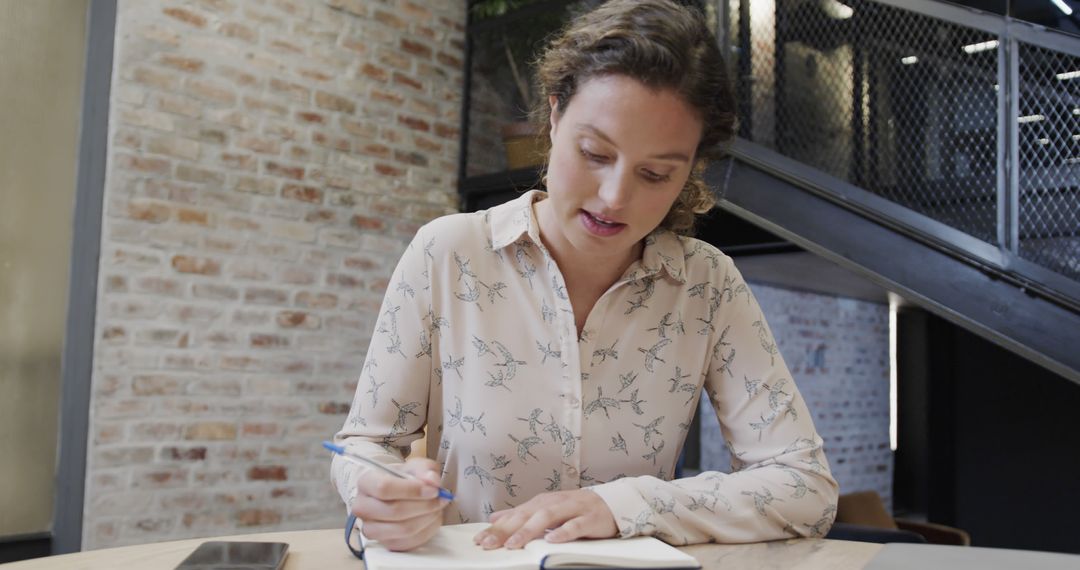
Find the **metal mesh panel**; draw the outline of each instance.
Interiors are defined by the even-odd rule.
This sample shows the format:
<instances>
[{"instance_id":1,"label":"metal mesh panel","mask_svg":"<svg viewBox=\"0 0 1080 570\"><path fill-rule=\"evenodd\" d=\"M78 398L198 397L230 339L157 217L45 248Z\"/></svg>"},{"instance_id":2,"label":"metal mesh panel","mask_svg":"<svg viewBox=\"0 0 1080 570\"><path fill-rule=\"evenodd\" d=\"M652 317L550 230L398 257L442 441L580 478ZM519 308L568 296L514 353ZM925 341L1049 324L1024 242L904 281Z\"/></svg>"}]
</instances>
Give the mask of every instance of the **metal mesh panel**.
<instances>
[{"instance_id":1,"label":"metal mesh panel","mask_svg":"<svg viewBox=\"0 0 1080 570\"><path fill-rule=\"evenodd\" d=\"M741 110L741 136L991 243L997 239L997 38L986 33L892 7L861 0L741 0L732 21L737 24L737 88Z\"/></svg>"},{"instance_id":2,"label":"metal mesh panel","mask_svg":"<svg viewBox=\"0 0 1080 570\"><path fill-rule=\"evenodd\" d=\"M1019 256L1075 279L1080 279L1080 128L1080 58L1033 46L1021 44L1019 48L1019 98L1020 116L1018 129L1019 161Z\"/></svg>"}]
</instances>

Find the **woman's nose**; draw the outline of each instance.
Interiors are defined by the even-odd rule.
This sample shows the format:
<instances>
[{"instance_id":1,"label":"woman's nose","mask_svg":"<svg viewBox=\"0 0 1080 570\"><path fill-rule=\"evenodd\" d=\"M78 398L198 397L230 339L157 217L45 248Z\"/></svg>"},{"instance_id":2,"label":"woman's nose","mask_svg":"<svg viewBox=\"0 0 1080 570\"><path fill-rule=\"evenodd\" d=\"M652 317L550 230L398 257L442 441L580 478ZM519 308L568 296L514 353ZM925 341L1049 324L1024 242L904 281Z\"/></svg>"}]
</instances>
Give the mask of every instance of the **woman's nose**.
<instances>
[{"instance_id":1,"label":"woman's nose","mask_svg":"<svg viewBox=\"0 0 1080 570\"><path fill-rule=\"evenodd\" d=\"M602 182L599 191L599 196L608 208L612 210L619 210L626 206L630 197L631 187L630 182L618 172L612 172L610 176L606 177Z\"/></svg>"}]
</instances>

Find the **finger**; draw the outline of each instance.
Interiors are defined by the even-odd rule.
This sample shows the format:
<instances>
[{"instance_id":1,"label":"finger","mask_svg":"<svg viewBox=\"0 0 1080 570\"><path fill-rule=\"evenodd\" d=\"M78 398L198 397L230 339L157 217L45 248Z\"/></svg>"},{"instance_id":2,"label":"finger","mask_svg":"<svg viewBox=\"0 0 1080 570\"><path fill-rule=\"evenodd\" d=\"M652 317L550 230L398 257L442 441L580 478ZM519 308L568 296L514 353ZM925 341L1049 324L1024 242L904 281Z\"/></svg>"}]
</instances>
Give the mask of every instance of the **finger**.
<instances>
[{"instance_id":1,"label":"finger","mask_svg":"<svg viewBox=\"0 0 1080 570\"><path fill-rule=\"evenodd\" d=\"M424 528L412 535L401 539L394 539L384 543L389 550L396 551L404 551L413 549L422 546L431 540L431 539L442 525L442 521L441 516L434 519Z\"/></svg>"},{"instance_id":2,"label":"finger","mask_svg":"<svg viewBox=\"0 0 1080 570\"><path fill-rule=\"evenodd\" d=\"M521 548L531 540L542 537L547 529L558 526L569 518L580 514L571 506L554 505L550 507L543 508L537 511L522 524L505 542L504 546L509 549Z\"/></svg>"},{"instance_id":3,"label":"finger","mask_svg":"<svg viewBox=\"0 0 1080 570\"><path fill-rule=\"evenodd\" d=\"M569 520L545 535L545 540L552 543L568 542L580 538L588 537L592 532L589 528L589 522L585 516L579 516Z\"/></svg>"},{"instance_id":4,"label":"finger","mask_svg":"<svg viewBox=\"0 0 1080 570\"><path fill-rule=\"evenodd\" d=\"M382 521L390 522L407 520L442 510L449 502L443 499L409 500L395 500L385 501L359 493L354 500L352 512L363 520Z\"/></svg>"},{"instance_id":5,"label":"finger","mask_svg":"<svg viewBox=\"0 0 1080 570\"><path fill-rule=\"evenodd\" d=\"M489 517L489 522L493 524L501 518L505 516L509 513L513 511L513 509L503 509L505 510L496 511L492 513Z\"/></svg>"},{"instance_id":6,"label":"finger","mask_svg":"<svg viewBox=\"0 0 1080 570\"><path fill-rule=\"evenodd\" d=\"M483 539L488 535L488 531L491 527L490 526L473 536L473 540L474 544L480 545Z\"/></svg>"},{"instance_id":7,"label":"finger","mask_svg":"<svg viewBox=\"0 0 1080 570\"><path fill-rule=\"evenodd\" d=\"M362 527L362 531L365 537L376 540L383 544L390 544L407 545L413 539L419 535L420 531L426 529L435 521L441 521L441 513L435 513L412 518L402 521L392 521L394 522L365 520Z\"/></svg>"},{"instance_id":8,"label":"finger","mask_svg":"<svg viewBox=\"0 0 1080 570\"><path fill-rule=\"evenodd\" d=\"M428 472L432 472L437 476L441 471L441 467L439 463L431 459L424 457L419 457L415 458L411 458L404 463L400 468L404 471L418 477Z\"/></svg>"},{"instance_id":9,"label":"finger","mask_svg":"<svg viewBox=\"0 0 1080 570\"><path fill-rule=\"evenodd\" d=\"M390 500L408 500L431 499L438 496L438 487L426 482L409 478L399 478L381 472L377 472L373 470L361 476L357 483L359 494L368 496L385 501Z\"/></svg>"},{"instance_id":10,"label":"finger","mask_svg":"<svg viewBox=\"0 0 1080 570\"><path fill-rule=\"evenodd\" d=\"M480 544L484 549L493 549L504 545L506 539L519 529L528 519L531 514L520 510L515 510L513 513L500 519L498 523L493 525L486 531L486 535L483 539Z\"/></svg>"}]
</instances>

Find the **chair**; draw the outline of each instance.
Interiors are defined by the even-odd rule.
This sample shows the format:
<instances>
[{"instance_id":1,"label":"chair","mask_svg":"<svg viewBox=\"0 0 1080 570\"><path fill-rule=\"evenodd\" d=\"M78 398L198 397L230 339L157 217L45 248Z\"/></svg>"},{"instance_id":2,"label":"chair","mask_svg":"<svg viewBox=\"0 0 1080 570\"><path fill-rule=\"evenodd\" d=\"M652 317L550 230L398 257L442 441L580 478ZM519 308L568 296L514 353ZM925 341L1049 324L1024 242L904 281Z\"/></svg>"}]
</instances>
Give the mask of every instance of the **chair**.
<instances>
[{"instance_id":1,"label":"chair","mask_svg":"<svg viewBox=\"0 0 1080 570\"><path fill-rule=\"evenodd\" d=\"M855 536L847 539L868 542L926 542L945 545L970 546L971 542L970 536L965 530L940 524L893 518L887 511L879 495L874 491L861 491L840 496L834 528L836 536L831 531L828 538L846 539L840 535ZM865 538L858 538L861 534Z\"/></svg>"}]
</instances>

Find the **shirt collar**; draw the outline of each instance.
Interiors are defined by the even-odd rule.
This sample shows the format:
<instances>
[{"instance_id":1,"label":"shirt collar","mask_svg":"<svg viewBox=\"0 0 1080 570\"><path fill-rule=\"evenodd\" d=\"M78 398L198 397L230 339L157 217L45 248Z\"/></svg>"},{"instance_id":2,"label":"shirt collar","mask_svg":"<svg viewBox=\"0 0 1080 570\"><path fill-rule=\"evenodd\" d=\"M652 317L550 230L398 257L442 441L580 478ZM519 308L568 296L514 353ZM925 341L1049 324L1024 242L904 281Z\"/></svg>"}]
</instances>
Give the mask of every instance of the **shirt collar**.
<instances>
[{"instance_id":1,"label":"shirt collar","mask_svg":"<svg viewBox=\"0 0 1080 570\"><path fill-rule=\"evenodd\" d=\"M532 204L546 196L545 192L538 190L531 190L516 199L494 207L489 210L489 219L492 250L499 250L517 241L523 234L527 234L534 243L540 244L539 231Z\"/></svg>"},{"instance_id":2,"label":"shirt collar","mask_svg":"<svg viewBox=\"0 0 1080 570\"><path fill-rule=\"evenodd\" d=\"M685 260L683 239L672 232L662 228L658 228L645 237L641 261L631 266L626 278L631 281L648 277L664 271L671 278L681 284L685 283Z\"/></svg>"},{"instance_id":3,"label":"shirt collar","mask_svg":"<svg viewBox=\"0 0 1080 570\"><path fill-rule=\"evenodd\" d=\"M488 214L491 236L491 248L497 251L517 241L524 233L535 243L541 244L538 225L532 205L547 196L542 190L531 190L516 199L490 209ZM681 238L668 230L658 228L645 237L643 254L641 261L632 265L625 278L631 281L644 278L665 271L671 278L680 283L685 283L685 269L684 246Z\"/></svg>"}]
</instances>

